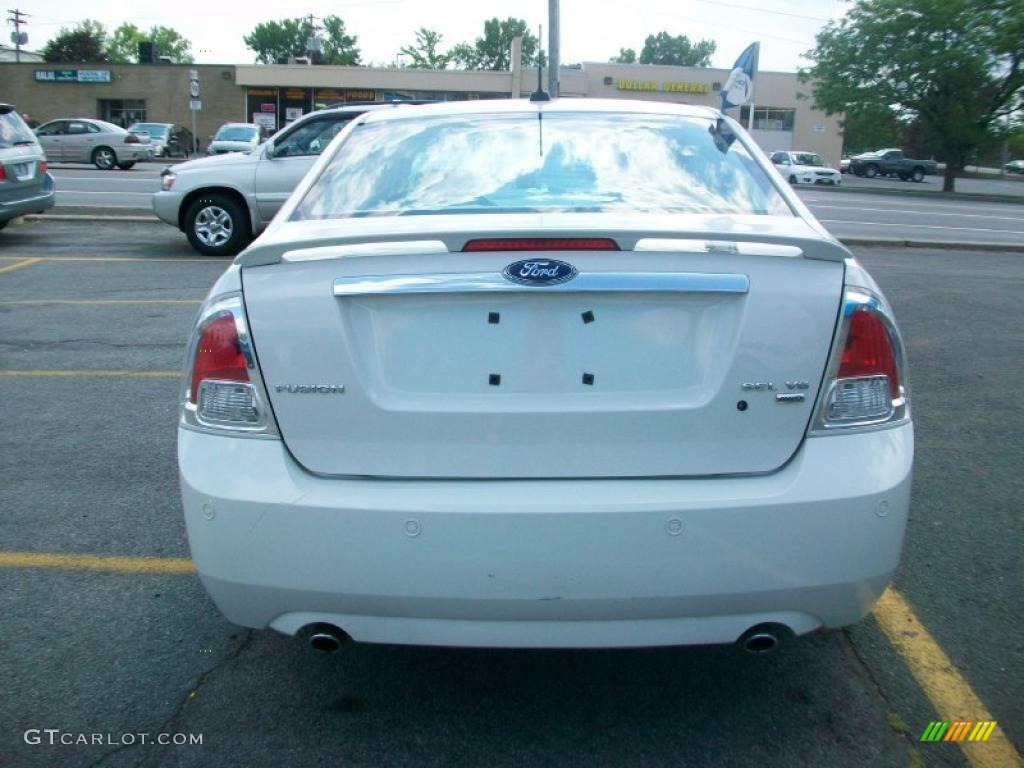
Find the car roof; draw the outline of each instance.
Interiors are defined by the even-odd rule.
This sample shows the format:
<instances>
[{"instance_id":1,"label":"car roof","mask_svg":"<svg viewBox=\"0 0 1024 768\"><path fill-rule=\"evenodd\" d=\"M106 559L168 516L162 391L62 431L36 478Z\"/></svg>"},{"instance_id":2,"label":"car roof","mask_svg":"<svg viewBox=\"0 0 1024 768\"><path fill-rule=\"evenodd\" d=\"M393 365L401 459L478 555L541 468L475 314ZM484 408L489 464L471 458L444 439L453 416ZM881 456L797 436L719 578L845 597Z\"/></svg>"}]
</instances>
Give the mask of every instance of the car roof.
<instances>
[{"instance_id":1,"label":"car roof","mask_svg":"<svg viewBox=\"0 0 1024 768\"><path fill-rule=\"evenodd\" d=\"M720 110L703 106L624 99L584 99L566 98L537 102L523 99L491 99L467 101L457 101L418 105L414 109L400 110L375 110L365 118L366 123L417 117L434 117L482 114L533 114L538 112L551 113L615 113L715 118L721 116ZM401 106L400 102L381 106Z\"/></svg>"}]
</instances>

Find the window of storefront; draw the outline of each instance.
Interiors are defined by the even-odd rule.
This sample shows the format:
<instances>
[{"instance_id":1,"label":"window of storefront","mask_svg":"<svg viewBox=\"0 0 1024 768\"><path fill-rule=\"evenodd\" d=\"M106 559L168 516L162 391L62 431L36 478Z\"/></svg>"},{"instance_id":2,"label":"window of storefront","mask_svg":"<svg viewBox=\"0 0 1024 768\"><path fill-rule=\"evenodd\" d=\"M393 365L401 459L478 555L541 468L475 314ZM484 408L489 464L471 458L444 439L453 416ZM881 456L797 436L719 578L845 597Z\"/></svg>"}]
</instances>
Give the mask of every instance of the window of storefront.
<instances>
[{"instance_id":1,"label":"window of storefront","mask_svg":"<svg viewBox=\"0 0 1024 768\"><path fill-rule=\"evenodd\" d=\"M137 122L146 122L147 120L145 100L121 99L99 99L98 104L99 118L106 121L122 127L127 127Z\"/></svg>"},{"instance_id":2,"label":"window of storefront","mask_svg":"<svg viewBox=\"0 0 1024 768\"><path fill-rule=\"evenodd\" d=\"M795 118L795 109L789 108L761 107L755 106L753 128L757 130L774 131L785 131L792 132ZM748 125L749 115L749 107L742 107L740 121L744 126Z\"/></svg>"}]
</instances>

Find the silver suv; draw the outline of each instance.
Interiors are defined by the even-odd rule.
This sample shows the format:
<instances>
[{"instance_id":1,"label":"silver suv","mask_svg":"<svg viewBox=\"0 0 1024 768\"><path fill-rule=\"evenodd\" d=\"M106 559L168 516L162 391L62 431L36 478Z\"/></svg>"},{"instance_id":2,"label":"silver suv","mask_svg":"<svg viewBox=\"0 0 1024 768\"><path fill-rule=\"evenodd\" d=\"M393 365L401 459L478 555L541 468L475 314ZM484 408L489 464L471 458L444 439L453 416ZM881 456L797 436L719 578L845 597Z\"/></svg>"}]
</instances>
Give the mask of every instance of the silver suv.
<instances>
[{"instance_id":1,"label":"silver suv","mask_svg":"<svg viewBox=\"0 0 1024 768\"><path fill-rule=\"evenodd\" d=\"M209 255L233 255L241 250L264 229L333 138L353 119L370 110L395 107L397 105L365 105L330 108L309 113L283 129L257 149L202 158L168 167L162 174L161 190L153 195L152 206L158 218L184 231L193 247L201 253Z\"/></svg>"},{"instance_id":2,"label":"silver suv","mask_svg":"<svg viewBox=\"0 0 1024 768\"><path fill-rule=\"evenodd\" d=\"M55 185L53 177L49 174L45 155L35 136L12 105L0 103L0 230L12 219L25 214L40 213L52 207L55 201Z\"/></svg>"}]
</instances>

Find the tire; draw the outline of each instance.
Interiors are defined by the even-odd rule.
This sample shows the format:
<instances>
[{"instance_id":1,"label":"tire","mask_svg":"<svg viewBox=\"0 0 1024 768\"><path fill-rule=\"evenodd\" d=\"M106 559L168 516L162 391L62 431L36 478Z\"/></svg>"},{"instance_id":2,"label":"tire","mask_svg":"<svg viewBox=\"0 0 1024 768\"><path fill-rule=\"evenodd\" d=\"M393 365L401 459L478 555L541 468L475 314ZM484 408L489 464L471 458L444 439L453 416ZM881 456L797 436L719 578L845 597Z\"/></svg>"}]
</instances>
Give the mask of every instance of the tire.
<instances>
[{"instance_id":1,"label":"tire","mask_svg":"<svg viewBox=\"0 0 1024 768\"><path fill-rule=\"evenodd\" d=\"M0 230L1 230L8 225L9 220L0 220Z\"/></svg>"},{"instance_id":2,"label":"tire","mask_svg":"<svg viewBox=\"0 0 1024 768\"><path fill-rule=\"evenodd\" d=\"M874 178L879 174L879 169L877 165L873 164L868 164L864 170L864 175L868 178Z\"/></svg>"},{"instance_id":3,"label":"tire","mask_svg":"<svg viewBox=\"0 0 1024 768\"><path fill-rule=\"evenodd\" d=\"M137 163L134 161L129 161L131 162L118 163L118 167L122 170L130 170Z\"/></svg>"},{"instance_id":4,"label":"tire","mask_svg":"<svg viewBox=\"0 0 1024 768\"><path fill-rule=\"evenodd\" d=\"M915 182L919 183L923 182L925 176L925 172L922 167L918 166L913 169L910 178Z\"/></svg>"},{"instance_id":5,"label":"tire","mask_svg":"<svg viewBox=\"0 0 1024 768\"><path fill-rule=\"evenodd\" d=\"M221 194L202 195L191 204L185 216L185 232L193 248L204 255L217 256L234 255L244 248L251 239L248 219L243 207L234 198Z\"/></svg>"},{"instance_id":6,"label":"tire","mask_svg":"<svg viewBox=\"0 0 1024 768\"><path fill-rule=\"evenodd\" d=\"M91 158L93 164L100 170L112 170L117 163L116 153L111 148L104 146L96 148L93 152Z\"/></svg>"},{"instance_id":7,"label":"tire","mask_svg":"<svg viewBox=\"0 0 1024 768\"><path fill-rule=\"evenodd\" d=\"M798 182L797 177L794 175L790 175L789 179L788 180L791 185L796 185Z\"/></svg>"}]
</instances>

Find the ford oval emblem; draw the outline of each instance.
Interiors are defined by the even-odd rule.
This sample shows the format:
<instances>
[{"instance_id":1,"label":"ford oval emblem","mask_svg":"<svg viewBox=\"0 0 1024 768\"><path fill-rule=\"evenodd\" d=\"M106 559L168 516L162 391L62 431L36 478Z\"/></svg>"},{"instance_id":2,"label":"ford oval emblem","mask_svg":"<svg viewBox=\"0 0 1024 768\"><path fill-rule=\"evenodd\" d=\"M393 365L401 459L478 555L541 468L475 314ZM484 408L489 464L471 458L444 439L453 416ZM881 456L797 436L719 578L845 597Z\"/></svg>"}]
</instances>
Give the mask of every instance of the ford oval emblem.
<instances>
[{"instance_id":1,"label":"ford oval emblem","mask_svg":"<svg viewBox=\"0 0 1024 768\"><path fill-rule=\"evenodd\" d=\"M503 271L503 276L510 281L525 285L542 287L564 283L569 281L576 277L578 273L575 267L565 262L551 259L529 259L515 262L507 266Z\"/></svg>"}]
</instances>

